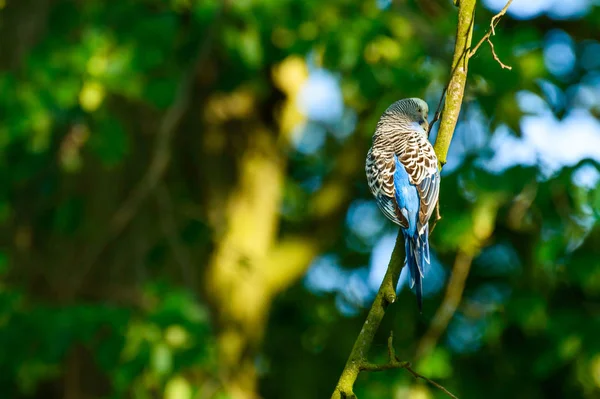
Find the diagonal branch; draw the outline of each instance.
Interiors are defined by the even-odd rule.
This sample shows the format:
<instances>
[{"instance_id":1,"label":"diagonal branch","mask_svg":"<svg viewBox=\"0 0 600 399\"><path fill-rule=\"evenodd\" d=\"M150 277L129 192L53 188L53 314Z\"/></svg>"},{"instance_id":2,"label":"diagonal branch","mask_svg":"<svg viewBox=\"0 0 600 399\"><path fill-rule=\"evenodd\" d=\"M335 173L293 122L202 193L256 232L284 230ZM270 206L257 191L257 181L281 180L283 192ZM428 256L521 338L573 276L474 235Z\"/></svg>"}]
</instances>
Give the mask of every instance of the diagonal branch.
<instances>
[{"instance_id":1,"label":"diagonal branch","mask_svg":"<svg viewBox=\"0 0 600 399\"><path fill-rule=\"evenodd\" d=\"M400 230L399 230L394 248L385 276L361 330L356 340L341 376L331 397L333 399L348 398L346 399L357 398L353 391L353 385L360 371L368 369L366 358L376 332L385 314L386 308L396 300L396 288L401 270L404 265L403 236Z\"/></svg>"},{"instance_id":2,"label":"diagonal branch","mask_svg":"<svg viewBox=\"0 0 600 399\"><path fill-rule=\"evenodd\" d=\"M490 38L491 36L495 35L495 28L501 19L506 13L513 0L509 0L503 8L497 14L492 17L490 24L490 29L472 49L468 50L468 58L471 58L478 50L485 40L488 42L491 48L493 57L500 65L503 68L511 70L513 68L501 62L497 55L493 44ZM442 107L445 103L446 95L449 87L452 81L452 78L445 87L440 98L438 105L434 114L434 118L429 125L428 135L430 133L435 123L440 119L442 112ZM461 63L453 63L451 74L451 77L454 77L457 69ZM456 56L458 47L455 47L455 59ZM445 156L444 161L440 163L445 163ZM470 45L470 39L469 40L469 47ZM463 52L461 49L461 55Z\"/></svg>"},{"instance_id":3,"label":"diagonal branch","mask_svg":"<svg viewBox=\"0 0 600 399\"><path fill-rule=\"evenodd\" d=\"M393 345L393 332L390 332L390 335L388 339L388 362L383 364L375 364L364 361L360 367L360 371L381 371L393 369L405 369L411 373L413 377L422 379L427 382L446 393L449 396L455 399L459 399L444 387L438 383L418 373L412 369L410 361L400 361L396 355Z\"/></svg>"},{"instance_id":4,"label":"diagonal branch","mask_svg":"<svg viewBox=\"0 0 600 399\"><path fill-rule=\"evenodd\" d=\"M445 164L450 144L459 116L465 89L469 59L468 55L471 44L474 21L476 0L460 0L459 5L458 24L452 66L452 73L444 95L440 101L440 104L443 100L443 107L441 115L441 121L434 148L441 167Z\"/></svg>"},{"instance_id":5,"label":"diagonal branch","mask_svg":"<svg viewBox=\"0 0 600 399\"><path fill-rule=\"evenodd\" d=\"M379 367L371 365L366 359L375 334L384 316L386 308L396 300L396 288L400 272L403 266L404 244L402 235L399 230L394 249L385 276L361 330L356 340L339 380L331 397L332 399L345 398L357 398L352 389L360 371L377 371ZM467 54L471 44L476 0L461 0L459 4L458 23L451 78L447 88L440 129L434 147L441 166L446 162L446 157L461 107L466 82L468 61ZM390 363L397 366L383 366L388 368L399 368L395 363ZM405 365L404 361L397 364ZM417 375L413 370L413 375Z\"/></svg>"}]
</instances>

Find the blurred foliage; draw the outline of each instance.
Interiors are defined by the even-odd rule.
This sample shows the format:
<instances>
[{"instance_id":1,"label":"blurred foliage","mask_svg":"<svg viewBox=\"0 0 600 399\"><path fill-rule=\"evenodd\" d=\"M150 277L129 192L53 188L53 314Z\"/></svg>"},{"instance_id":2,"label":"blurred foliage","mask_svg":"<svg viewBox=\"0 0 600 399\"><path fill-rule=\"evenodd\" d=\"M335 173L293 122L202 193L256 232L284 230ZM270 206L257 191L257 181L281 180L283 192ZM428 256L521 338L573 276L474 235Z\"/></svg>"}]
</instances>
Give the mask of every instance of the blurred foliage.
<instances>
[{"instance_id":1,"label":"blurred foliage","mask_svg":"<svg viewBox=\"0 0 600 399\"><path fill-rule=\"evenodd\" d=\"M402 97L423 96L434 110L449 73L456 11L449 1L150 0L107 2L96 0L0 0L0 347L0 396L15 398L155 398L318 398L330 395L377 287L367 282L376 262L372 252L393 229L374 209L364 178L363 162L377 118L390 103ZM575 18L541 16L525 21L506 15L493 38L497 54L513 70L501 70L485 43L471 62L465 105L441 187L441 219L431 240L437 259L449 271L460 251L473 255L473 263L460 306L436 347L416 364L418 371L441 383L461 398L595 398L600 396L600 192L597 178L584 185L577 179L578 173L599 174L598 159L580 159L549 171L543 160L491 170L484 162L495 154L489 137L504 129L512 139L523 134L524 119L536 113L518 101L524 92L534 95L557 121L582 108L595 118L600 115L598 47L600 8L591 6ZM385 361L387 335L393 329L399 357L413 361L415 350L443 296L443 290L427 297L424 314L418 315L411 292L403 289L398 304L389 308L370 358ZM439 398L444 394L399 370L360 374L355 391L360 398ZM478 4L474 40L484 35L493 12ZM552 39L563 45L557 61L574 59L562 70L550 61ZM302 280L306 271L321 260L329 265L329 272Z\"/></svg>"}]
</instances>

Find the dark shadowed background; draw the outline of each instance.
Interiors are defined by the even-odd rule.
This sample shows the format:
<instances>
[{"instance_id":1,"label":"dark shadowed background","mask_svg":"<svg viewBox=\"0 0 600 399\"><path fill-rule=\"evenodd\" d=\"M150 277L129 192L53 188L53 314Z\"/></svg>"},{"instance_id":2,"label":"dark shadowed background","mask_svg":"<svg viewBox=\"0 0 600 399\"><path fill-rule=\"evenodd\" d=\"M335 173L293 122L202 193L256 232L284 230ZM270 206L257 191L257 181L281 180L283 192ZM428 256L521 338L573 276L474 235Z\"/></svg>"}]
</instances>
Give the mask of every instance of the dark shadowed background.
<instances>
[{"instance_id":1,"label":"dark shadowed background","mask_svg":"<svg viewBox=\"0 0 600 399\"><path fill-rule=\"evenodd\" d=\"M450 72L457 12L451 1L293 0L0 0L0 398L163 398L172 399L329 398L384 273L397 230L380 214L366 186L363 163L377 119L389 104L403 97L423 97L434 112ZM393 329L399 358L414 362L415 370L435 380L462 399L600 398L600 45L600 4L594 0L516 0L492 37L498 58L513 69L502 69L485 42L471 61L465 100L441 183L441 219L431 238L433 261L425 279L424 312L418 314L415 298L402 276L400 300L389 309L370 354L371 361L386 361L386 338ZM360 399L395 398L427 399L447 396L403 370L361 374L354 389ZM483 0L477 5L474 43L486 33L491 17L504 6L505 0Z\"/></svg>"}]
</instances>

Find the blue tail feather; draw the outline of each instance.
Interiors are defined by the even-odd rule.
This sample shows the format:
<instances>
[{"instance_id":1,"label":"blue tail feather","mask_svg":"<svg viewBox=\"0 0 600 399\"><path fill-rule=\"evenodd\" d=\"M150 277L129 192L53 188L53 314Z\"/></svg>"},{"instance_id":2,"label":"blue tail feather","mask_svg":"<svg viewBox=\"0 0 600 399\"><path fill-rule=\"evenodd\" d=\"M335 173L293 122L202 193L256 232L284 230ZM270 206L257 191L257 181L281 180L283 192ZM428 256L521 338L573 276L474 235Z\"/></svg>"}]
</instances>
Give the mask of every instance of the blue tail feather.
<instances>
[{"instance_id":1,"label":"blue tail feather","mask_svg":"<svg viewBox=\"0 0 600 399\"><path fill-rule=\"evenodd\" d=\"M428 238L429 232L429 226L430 225L426 224L423 229L423 233L419 236L420 241L421 240L423 247L423 254L425 263L430 264L430 259L429 242Z\"/></svg>"},{"instance_id":2,"label":"blue tail feather","mask_svg":"<svg viewBox=\"0 0 600 399\"><path fill-rule=\"evenodd\" d=\"M405 263L408 268L411 288L414 287L419 311L422 312L422 282L425 263L429 263L428 229L426 229L422 235L409 235L405 230L405 248L406 256Z\"/></svg>"}]
</instances>

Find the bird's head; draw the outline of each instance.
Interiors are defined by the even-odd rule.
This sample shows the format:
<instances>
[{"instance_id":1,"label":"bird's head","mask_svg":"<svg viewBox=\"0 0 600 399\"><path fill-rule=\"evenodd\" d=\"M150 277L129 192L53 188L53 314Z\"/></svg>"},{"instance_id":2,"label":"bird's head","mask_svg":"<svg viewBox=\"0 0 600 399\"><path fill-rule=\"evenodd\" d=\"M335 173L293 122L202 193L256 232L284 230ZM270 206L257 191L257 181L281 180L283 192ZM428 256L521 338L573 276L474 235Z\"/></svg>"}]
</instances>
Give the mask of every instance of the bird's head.
<instances>
[{"instance_id":1,"label":"bird's head","mask_svg":"<svg viewBox=\"0 0 600 399\"><path fill-rule=\"evenodd\" d=\"M404 127L409 127L415 124L423 128L426 135L429 127L428 114L429 109L427 103L423 100L419 98L407 98L395 102L385 111L381 118L380 123L385 123L400 124Z\"/></svg>"}]
</instances>

